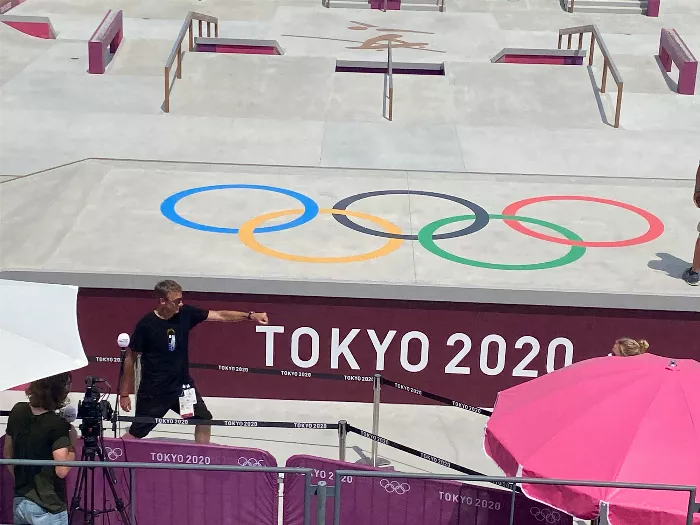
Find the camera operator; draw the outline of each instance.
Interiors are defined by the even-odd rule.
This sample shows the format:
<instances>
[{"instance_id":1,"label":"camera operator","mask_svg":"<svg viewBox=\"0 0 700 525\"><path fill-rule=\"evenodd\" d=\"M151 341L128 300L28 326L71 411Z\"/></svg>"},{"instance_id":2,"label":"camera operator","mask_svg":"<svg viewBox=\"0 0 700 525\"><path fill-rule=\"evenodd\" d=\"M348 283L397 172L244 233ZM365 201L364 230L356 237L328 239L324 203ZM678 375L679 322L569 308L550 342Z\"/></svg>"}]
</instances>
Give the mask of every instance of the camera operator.
<instances>
[{"instance_id":1,"label":"camera operator","mask_svg":"<svg viewBox=\"0 0 700 525\"><path fill-rule=\"evenodd\" d=\"M64 373L32 382L25 391L30 401L17 403L10 412L3 451L5 458L40 460L74 461L77 433L74 427L54 412L66 405L71 383L71 373ZM68 525L65 483L70 467L60 466L7 466L14 478L14 499L13 506L14 524L53 525Z\"/></svg>"},{"instance_id":2,"label":"camera operator","mask_svg":"<svg viewBox=\"0 0 700 525\"><path fill-rule=\"evenodd\" d=\"M124 378L120 393L120 407L128 413L131 409L131 401L125 385L129 385L134 379L134 353L141 354L141 379L137 395L135 417L163 418L170 408L184 417L208 420L213 419L189 374L188 339L190 330L203 321L215 321L234 322L249 320L262 324L268 324L267 313L227 311L210 311L183 304L183 288L173 280L166 280L158 283L154 290L158 303L155 310L145 315L136 325L126 354ZM155 427L155 423L133 423L124 439L143 438ZM210 443L211 426L198 424L195 428L195 442L200 443Z\"/></svg>"}]
</instances>

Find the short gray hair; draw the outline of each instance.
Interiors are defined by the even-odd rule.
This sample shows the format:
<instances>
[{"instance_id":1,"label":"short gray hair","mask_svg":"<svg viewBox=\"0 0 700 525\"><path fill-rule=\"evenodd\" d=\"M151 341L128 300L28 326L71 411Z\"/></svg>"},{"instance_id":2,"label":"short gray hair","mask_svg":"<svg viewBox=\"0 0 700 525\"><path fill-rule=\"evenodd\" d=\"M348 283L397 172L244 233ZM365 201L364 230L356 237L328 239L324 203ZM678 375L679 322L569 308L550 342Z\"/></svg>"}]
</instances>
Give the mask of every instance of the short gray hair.
<instances>
[{"instance_id":1,"label":"short gray hair","mask_svg":"<svg viewBox=\"0 0 700 525\"><path fill-rule=\"evenodd\" d=\"M172 280L162 280L155 285L154 291L156 298L162 298L167 299L169 293L174 292L182 292L182 287L176 281Z\"/></svg>"}]
</instances>

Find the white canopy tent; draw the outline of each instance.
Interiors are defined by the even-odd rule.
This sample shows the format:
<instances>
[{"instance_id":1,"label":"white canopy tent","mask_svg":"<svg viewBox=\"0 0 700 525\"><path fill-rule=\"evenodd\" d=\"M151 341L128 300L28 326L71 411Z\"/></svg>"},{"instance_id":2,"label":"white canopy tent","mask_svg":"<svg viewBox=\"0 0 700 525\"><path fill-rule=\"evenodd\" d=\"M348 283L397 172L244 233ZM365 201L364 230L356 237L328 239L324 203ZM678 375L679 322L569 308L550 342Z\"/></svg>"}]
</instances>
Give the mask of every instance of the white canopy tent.
<instances>
[{"instance_id":1,"label":"white canopy tent","mask_svg":"<svg viewBox=\"0 0 700 525\"><path fill-rule=\"evenodd\" d=\"M30 382L34 380L83 367L88 364L80 337L77 320L77 287L60 285L4 280L0 280L0 391Z\"/></svg>"}]
</instances>

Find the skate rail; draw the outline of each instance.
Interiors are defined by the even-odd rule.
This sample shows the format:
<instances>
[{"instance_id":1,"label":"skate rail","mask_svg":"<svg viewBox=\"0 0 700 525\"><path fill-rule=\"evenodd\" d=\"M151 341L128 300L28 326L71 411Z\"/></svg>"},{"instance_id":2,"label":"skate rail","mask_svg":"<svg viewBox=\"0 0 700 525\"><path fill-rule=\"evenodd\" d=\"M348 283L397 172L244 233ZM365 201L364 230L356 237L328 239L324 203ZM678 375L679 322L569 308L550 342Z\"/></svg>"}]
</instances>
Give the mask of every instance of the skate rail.
<instances>
[{"instance_id":1,"label":"skate rail","mask_svg":"<svg viewBox=\"0 0 700 525\"><path fill-rule=\"evenodd\" d=\"M164 83L165 93L163 107L164 112L168 113L170 108L171 74L171 70L177 58L176 78L182 78L182 44L186 35L189 35L188 42L188 51L194 51L194 21L198 21L198 36L203 37L203 23L206 22L207 26L206 36L211 38L211 26L214 25L214 37L218 37L219 31L219 27L218 18L212 16L190 11L185 19L164 67Z\"/></svg>"},{"instance_id":2,"label":"skate rail","mask_svg":"<svg viewBox=\"0 0 700 525\"><path fill-rule=\"evenodd\" d=\"M613 79L617 86L617 95L614 125L615 129L619 127L623 88L623 82L622 77L605 43L599 30L596 25L580 26L560 29L558 39L558 49L562 49L562 37L567 34L567 49L572 49L572 38L574 34L579 34L578 49L582 49L583 45L583 35L586 33L591 33L589 60L588 66L593 66L595 45L596 41L603 55L604 62L600 92L605 94L606 90L607 77L608 69L611 72Z\"/></svg>"}]
</instances>

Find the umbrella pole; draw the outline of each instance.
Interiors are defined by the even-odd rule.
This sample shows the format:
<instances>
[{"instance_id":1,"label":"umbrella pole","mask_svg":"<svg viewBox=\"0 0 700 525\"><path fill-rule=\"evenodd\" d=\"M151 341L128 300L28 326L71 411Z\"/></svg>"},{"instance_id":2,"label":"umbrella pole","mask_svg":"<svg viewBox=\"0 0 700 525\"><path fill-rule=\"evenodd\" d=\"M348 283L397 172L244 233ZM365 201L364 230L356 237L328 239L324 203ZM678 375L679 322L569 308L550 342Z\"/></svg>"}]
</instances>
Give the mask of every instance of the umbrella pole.
<instances>
[{"instance_id":1,"label":"umbrella pole","mask_svg":"<svg viewBox=\"0 0 700 525\"><path fill-rule=\"evenodd\" d=\"M511 490L512 492L511 499L510 514L509 525L513 525L514 523L515 498L516 495L515 490L516 485L514 483Z\"/></svg>"}]
</instances>

